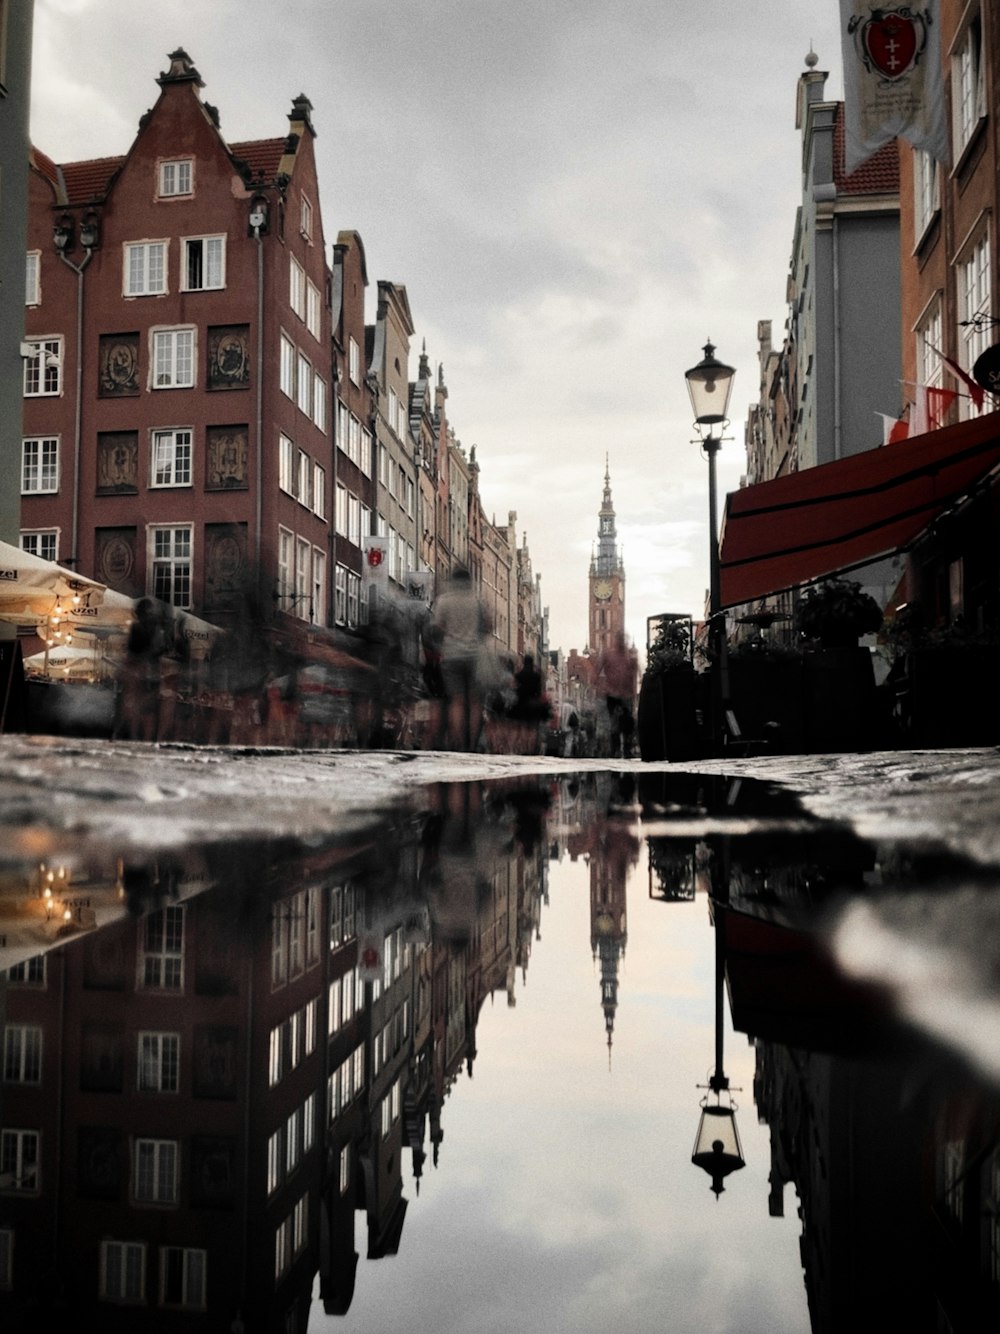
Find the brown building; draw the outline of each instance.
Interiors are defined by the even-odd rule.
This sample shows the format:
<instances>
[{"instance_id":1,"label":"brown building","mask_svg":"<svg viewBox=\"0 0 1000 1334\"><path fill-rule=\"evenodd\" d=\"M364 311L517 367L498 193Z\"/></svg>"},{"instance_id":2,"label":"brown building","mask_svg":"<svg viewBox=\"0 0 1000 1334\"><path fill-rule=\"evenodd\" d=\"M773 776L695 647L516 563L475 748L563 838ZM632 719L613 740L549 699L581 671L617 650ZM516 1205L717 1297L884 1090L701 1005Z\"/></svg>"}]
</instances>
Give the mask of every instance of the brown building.
<instances>
[{"instance_id":1,"label":"brown building","mask_svg":"<svg viewBox=\"0 0 1000 1334\"><path fill-rule=\"evenodd\" d=\"M177 49L159 80L160 95L124 157L59 165L33 152L29 207L27 343L24 360L24 435L21 476L23 543L42 556L57 558L129 595L148 594L224 623L248 590L266 607L321 626L330 619L329 525L333 500L330 293L308 98L295 98L285 133L268 140L231 144L222 136L218 111L201 100L202 80L187 53Z\"/></svg>"}]
</instances>

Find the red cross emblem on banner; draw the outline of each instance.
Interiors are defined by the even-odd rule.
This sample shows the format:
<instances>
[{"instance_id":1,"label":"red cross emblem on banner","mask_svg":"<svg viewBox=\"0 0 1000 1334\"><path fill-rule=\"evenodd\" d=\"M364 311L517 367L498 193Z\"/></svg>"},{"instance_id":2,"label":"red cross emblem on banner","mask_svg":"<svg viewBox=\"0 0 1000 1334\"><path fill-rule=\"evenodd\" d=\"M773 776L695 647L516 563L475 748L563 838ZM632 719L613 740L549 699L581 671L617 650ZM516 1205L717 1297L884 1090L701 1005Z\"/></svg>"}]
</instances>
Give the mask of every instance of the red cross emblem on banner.
<instances>
[{"instance_id":1,"label":"red cross emblem on banner","mask_svg":"<svg viewBox=\"0 0 1000 1334\"><path fill-rule=\"evenodd\" d=\"M874 10L872 18L863 25L860 37L867 63L885 79L895 81L907 74L916 63L926 41L926 32L922 16L913 14L907 7L902 10Z\"/></svg>"}]
</instances>

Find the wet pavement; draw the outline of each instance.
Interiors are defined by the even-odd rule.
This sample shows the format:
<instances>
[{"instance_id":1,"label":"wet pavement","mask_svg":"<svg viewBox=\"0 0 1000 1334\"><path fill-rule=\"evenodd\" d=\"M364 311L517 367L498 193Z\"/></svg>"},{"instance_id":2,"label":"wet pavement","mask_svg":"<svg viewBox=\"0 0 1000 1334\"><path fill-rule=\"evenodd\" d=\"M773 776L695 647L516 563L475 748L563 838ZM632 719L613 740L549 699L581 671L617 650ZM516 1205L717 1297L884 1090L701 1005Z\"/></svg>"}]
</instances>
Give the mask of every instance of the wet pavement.
<instances>
[{"instance_id":1,"label":"wet pavement","mask_svg":"<svg viewBox=\"0 0 1000 1334\"><path fill-rule=\"evenodd\" d=\"M6 1024L0 1106L0 1317L6 1330L64 1327L70 1311L102 1330L387 1331L729 1331L983 1330L1000 1322L1000 757L994 750L741 760L685 766L498 756L254 751L5 737L0 743L0 1016ZM703 1156L691 1147L702 1124L712 1130Z\"/></svg>"}]
</instances>

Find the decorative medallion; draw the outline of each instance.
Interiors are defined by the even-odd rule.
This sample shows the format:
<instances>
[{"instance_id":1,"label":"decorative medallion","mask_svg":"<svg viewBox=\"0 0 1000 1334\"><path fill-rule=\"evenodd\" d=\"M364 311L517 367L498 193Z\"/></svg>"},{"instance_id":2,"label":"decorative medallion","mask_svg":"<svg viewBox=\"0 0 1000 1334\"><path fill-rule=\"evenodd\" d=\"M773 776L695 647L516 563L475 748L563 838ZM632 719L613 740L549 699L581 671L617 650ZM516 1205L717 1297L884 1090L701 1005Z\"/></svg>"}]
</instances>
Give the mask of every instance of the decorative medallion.
<instances>
[{"instance_id":1,"label":"decorative medallion","mask_svg":"<svg viewBox=\"0 0 1000 1334\"><path fill-rule=\"evenodd\" d=\"M206 490L246 489L248 485L248 466L249 432L246 423L241 425L208 427L206 433Z\"/></svg>"},{"instance_id":2,"label":"decorative medallion","mask_svg":"<svg viewBox=\"0 0 1000 1334\"><path fill-rule=\"evenodd\" d=\"M248 387L250 382L249 325L210 327L208 331L208 364L207 387L212 390Z\"/></svg>"},{"instance_id":3,"label":"decorative medallion","mask_svg":"<svg viewBox=\"0 0 1000 1334\"><path fill-rule=\"evenodd\" d=\"M139 374L139 333L102 335L99 341L99 397L135 396L140 393Z\"/></svg>"}]
</instances>

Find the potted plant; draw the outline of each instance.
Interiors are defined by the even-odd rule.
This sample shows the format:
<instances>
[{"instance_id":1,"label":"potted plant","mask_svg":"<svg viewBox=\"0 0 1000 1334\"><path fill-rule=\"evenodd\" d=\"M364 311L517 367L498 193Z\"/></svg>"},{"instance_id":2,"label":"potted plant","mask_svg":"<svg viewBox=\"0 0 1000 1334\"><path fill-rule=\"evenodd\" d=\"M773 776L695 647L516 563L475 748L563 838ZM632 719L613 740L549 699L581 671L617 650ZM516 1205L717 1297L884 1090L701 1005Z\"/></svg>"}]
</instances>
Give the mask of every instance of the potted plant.
<instances>
[{"instance_id":1,"label":"potted plant","mask_svg":"<svg viewBox=\"0 0 1000 1334\"><path fill-rule=\"evenodd\" d=\"M853 580L829 579L805 591L798 604L794 624L808 644L803 661L806 749L812 753L868 750L885 743L888 727L880 717L871 653L857 643L862 635L879 631L883 618L879 604Z\"/></svg>"},{"instance_id":2,"label":"potted plant","mask_svg":"<svg viewBox=\"0 0 1000 1334\"><path fill-rule=\"evenodd\" d=\"M690 617L669 615L661 618L656 634L647 651L647 662L640 688L637 721L637 730L640 756L645 761L691 759L701 754L698 722L700 691L692 660L693 648L692 622Z\"/></svg>"},{"instance_id":3,"label":"potted plant","mask_svg":"<svg viewBox=\"0 0 1000 1334\"><path fill-rule=\"evenodd\" d=\"M829 579L808 589L799 600L795 615L795 626L806 640L817 640L823 648L857 647L861 635L878 632L882 624L883 614L875 599L863 591L861 585L853 580Z\"/></svg>"}]
</instances>

